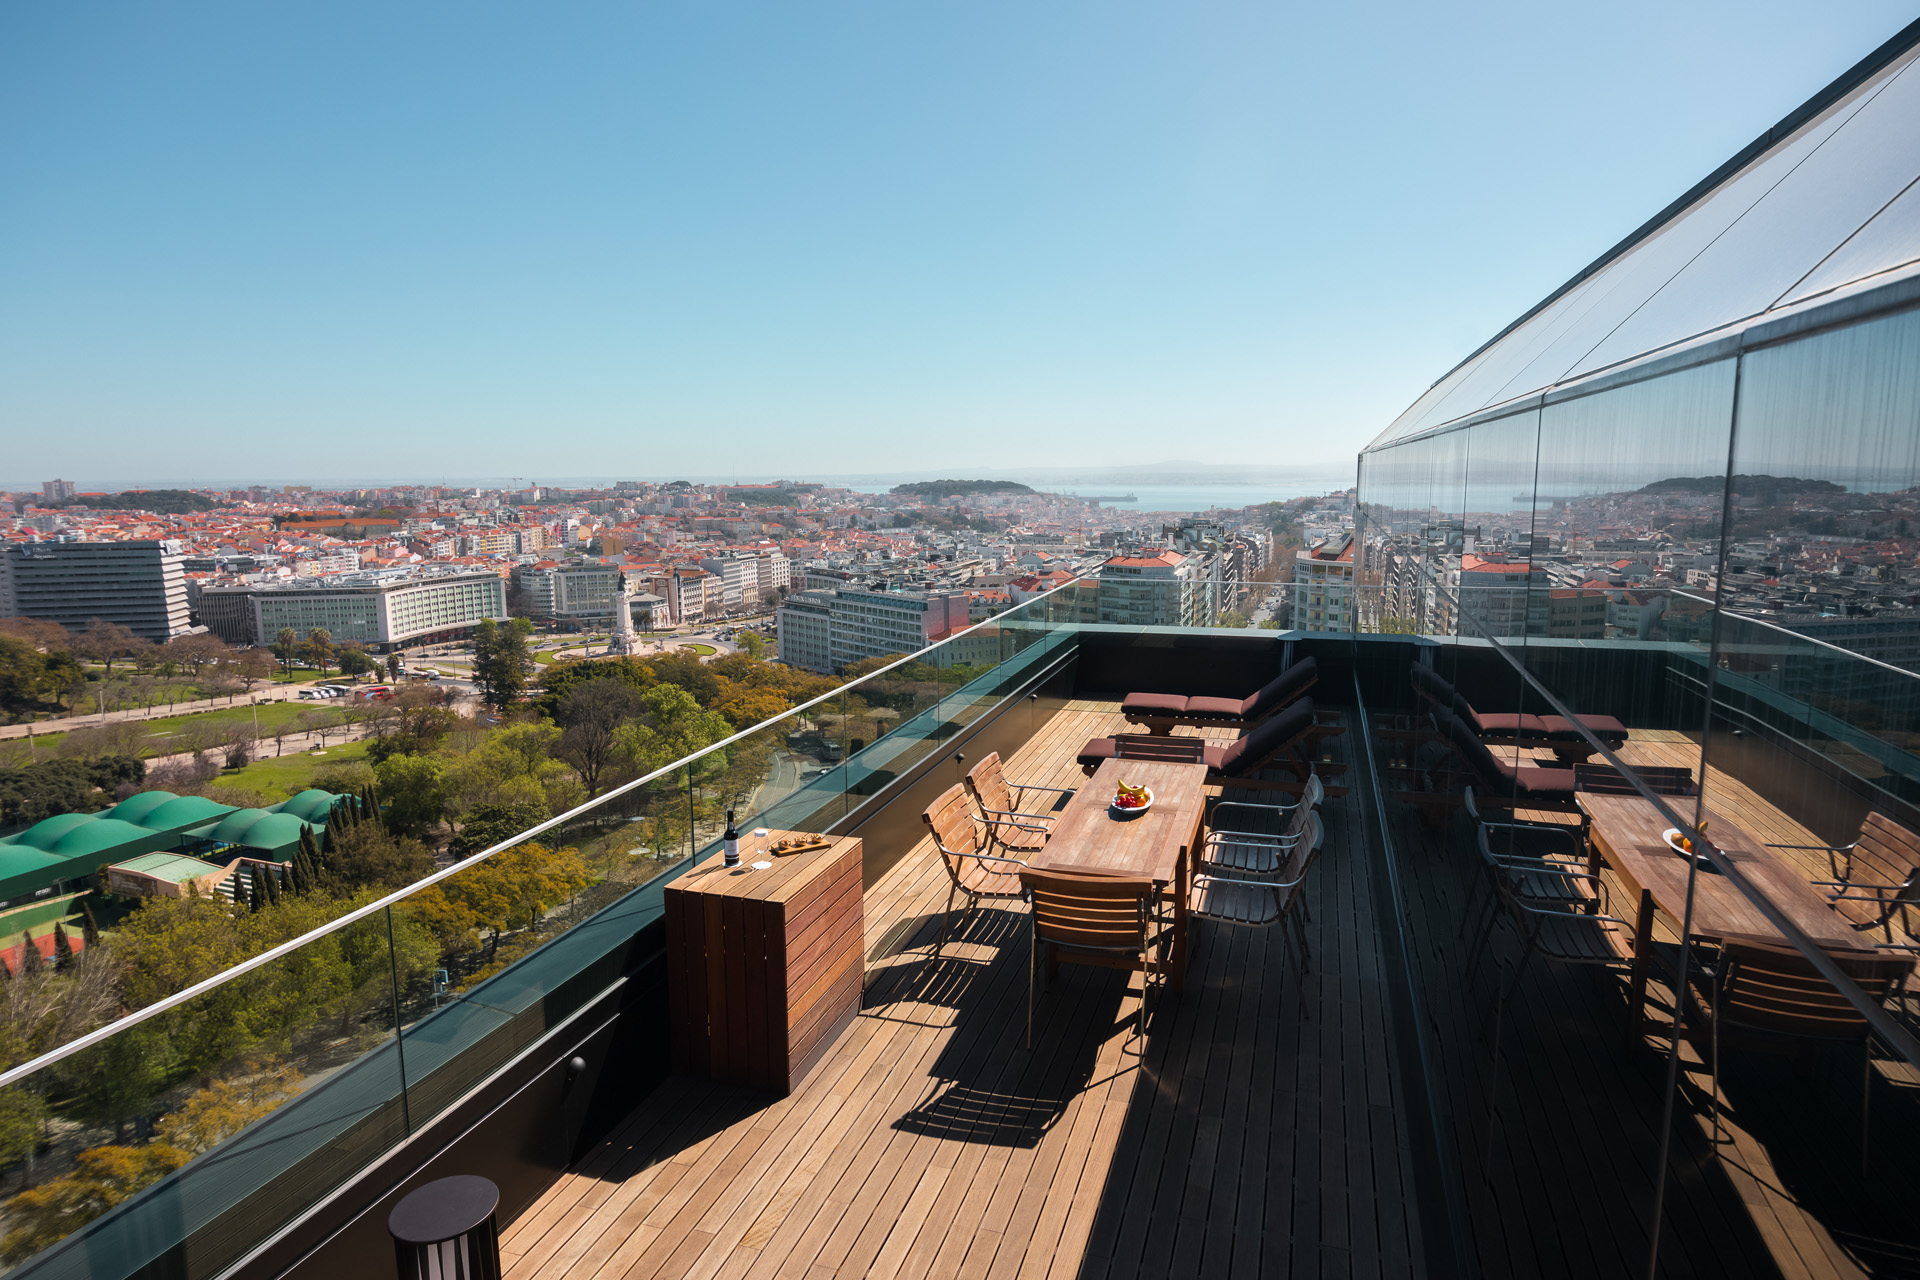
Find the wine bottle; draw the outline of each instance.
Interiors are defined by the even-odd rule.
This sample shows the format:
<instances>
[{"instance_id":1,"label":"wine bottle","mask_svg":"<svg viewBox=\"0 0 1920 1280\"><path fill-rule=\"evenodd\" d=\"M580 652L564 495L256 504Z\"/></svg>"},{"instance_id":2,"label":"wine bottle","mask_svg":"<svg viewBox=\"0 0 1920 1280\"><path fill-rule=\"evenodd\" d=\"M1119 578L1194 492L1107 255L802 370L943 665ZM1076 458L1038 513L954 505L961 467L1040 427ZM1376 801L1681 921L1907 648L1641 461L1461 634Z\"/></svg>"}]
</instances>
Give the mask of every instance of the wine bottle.
<instances>
[{"instance_id":1,"label":"wine bottle","mask_svg":"<svg viewBox=\"0 0 1920 1280\"><path fill-rule=\"evenodd\" d=\"M736 826L734 810L729 809L726 813L727 824L724 834L724 866L735 867L740 864L740 836Z\"/></svg>"}]
</instances>

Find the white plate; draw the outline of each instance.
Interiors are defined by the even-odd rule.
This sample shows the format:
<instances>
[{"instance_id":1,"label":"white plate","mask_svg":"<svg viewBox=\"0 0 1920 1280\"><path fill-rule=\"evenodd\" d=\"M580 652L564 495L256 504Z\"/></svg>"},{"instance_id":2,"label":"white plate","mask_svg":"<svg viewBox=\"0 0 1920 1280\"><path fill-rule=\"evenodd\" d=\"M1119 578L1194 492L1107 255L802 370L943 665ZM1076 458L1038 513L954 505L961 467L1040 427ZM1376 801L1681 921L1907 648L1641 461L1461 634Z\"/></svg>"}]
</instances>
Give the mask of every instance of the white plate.
<instances>
[{"instance_id":1,"label":"white plate","mask_svg":"<svg viewBox=\"0 0 1920 1280\"><path fill-rule=\"evenodd\" d=\"M1670 850L1680 857L1691 858L1696 865L1703 869L1712 869L1713 864L1705 854L1690 853L1678 843L1683 834L1679 829L1668 828L1662 834Z\"/></svg>"},{"instance_id":2,"label":"white plate","mask_svg":"<svg viewBox=\"0 0 1920 1280\"><path fill-rule=\"evenodd\" d=\"M1117 816L1130 817L1144 813L1151 809L1154 801L1154 795L1152 788L1142 788L1146 791L1147 799L1145 804L1131 808L1122 808L1110 801L1110 811Z\"/></svg>"}]
</instances>

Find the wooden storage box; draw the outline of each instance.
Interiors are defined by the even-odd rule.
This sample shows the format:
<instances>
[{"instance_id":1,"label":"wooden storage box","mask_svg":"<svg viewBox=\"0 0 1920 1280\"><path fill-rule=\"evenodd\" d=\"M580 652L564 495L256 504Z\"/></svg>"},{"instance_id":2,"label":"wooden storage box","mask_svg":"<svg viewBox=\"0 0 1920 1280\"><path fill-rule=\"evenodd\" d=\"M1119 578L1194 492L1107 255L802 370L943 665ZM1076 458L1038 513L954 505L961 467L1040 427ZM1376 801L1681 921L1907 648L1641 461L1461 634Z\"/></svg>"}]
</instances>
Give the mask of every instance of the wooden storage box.
<instances>
[{"instance_id":1,"label":"wooden storage box","mask_svg":"<svg viewBox=\"0 0 1920 1280\"><path fill-rule=\"evenodd\" d=\"M675 1070L786 1094L794 1090L857 1014L863 985L864 941L862 843L858 838L833 838L825 849L775 859L765 850L788 832L775 831L764 837L743 839L741 868L728 869L717 856L674 881L664 890ZM773 862L771 869L755 871L748 865L761 859Z\"/></svg>"}]
</instances>

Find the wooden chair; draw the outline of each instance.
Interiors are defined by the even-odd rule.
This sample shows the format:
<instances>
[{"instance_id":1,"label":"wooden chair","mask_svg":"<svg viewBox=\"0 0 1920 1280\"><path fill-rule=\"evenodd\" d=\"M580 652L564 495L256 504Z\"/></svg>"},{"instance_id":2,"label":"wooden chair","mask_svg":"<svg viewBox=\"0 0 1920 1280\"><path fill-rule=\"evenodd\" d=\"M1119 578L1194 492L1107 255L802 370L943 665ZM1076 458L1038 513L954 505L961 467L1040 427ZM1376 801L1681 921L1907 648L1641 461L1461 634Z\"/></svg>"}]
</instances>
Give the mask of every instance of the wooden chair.
<instances>
[{"instance_id":1,"label":"wooden chair","mask_svg":"<svg viewBox=\"0 0 1920 1280\"><path fill-rule=\"evenodd\" d=\"M1203 761L1208 744L1205 739L1198 737L1180 737L1145 735L1114 735L1115 758L1125 759L1190 763Z\"/></svg>"},{"instance_id":2,"label":"wooden chair","mask_svg":"<svg viewBox=\"0 0 1920 1280\"><path fill-rule=\"evenodd\" d=\"M1005 779L999 752L990 752L974 765L966 775L965 784L979 808L986 826L990 845L996 844L1004 849L1034 851L1044 847L1057 816L1051 813L1022 812L1028 791L1050 792L1071 798L1073 789L1043 786L1036 784L1011 784Z\"/></svg>"},{"instance_id":3,"label":"wooden chair","mask_svg":"<svg viewBox=\"0 0 1920 1280\"><path fill-rule=\"evenodd\" d=\"M1200 919L1228 926L1264 928L1284 927L1292 947L1297 948L1296 986L1304 1002L1304 976L1310 969L1310 948L1301 917L1310 919L1304 895L1305 879L1323 844L1324 828L1320 814L1306 810L1300 839L1293 845L1277 878L1250 880L1203 873L1195 876L1189 897L1189 919Z\"/></svg>"},{"instance_id":4,"label":"wooden chair","mask_svg":"<svg viewBox=\"0 0 1920 1280\"><path fill-rule=\"evenodd\" d=\"M1827 854L1831 880L1813 882L1857 931L1883 930L1884 941L1891 942L1893 920L1898 917L1902 932L1913 936L1906 913L1908 907L1920 902L1920 835L1876 811L1868 813L1855 842L1842 846L1768 845L1772 848L1820 850Z\"/></svg>"},{"instance_id":5,"label":"wooden chair","mask_svg":"<svg viewBox=\"0 0 1920 1280\"><path fill-rule=\"evenodd\" d=\"M1629 795L1640 794L1630 781L1610 764L1579 763L1574 766L1575 790L1595 794ZM1691 769L1683 766L1656 766L1632 765L1632 772L1654 793L1663 795L1690 796L1698 794Z\"/></svg>"},{"instance_id":6,"label":"wooden chair","mask_svg":"<svg viewBox=\"0 0 1920 1280\"><path fill-rule=\"evenodd\" d=\"M1870 1025L1860 1011L1796 949L1753 938L1733 936L1722 939L1717 961L1699 971L1692 985L1710 1020L1713 1134L1719 1142L1718 1079L1721 1043L1727 1032L1761 1047L1786 1041L1860 1044L1863 1057L1861 1112L1861 1174L1867 1173L1872 1062ZM1872 951L1829 951L1825 954L1874 1001L1883 1003L1915 967L1912 956L1891 956Z\"/></svg>"},{"instance_id":7,"label":"wooden chair","mask_svg":"<svg viewBox=\"0 0 1920 1280\"><path fill-rule=\"evenodd\" d=\"M1273 833L1215 827L1208 831L1199 850L1198 864L1210 870L1268 876L1278 872L1307 829L1307 822L1324 795L1324 787L1317 774L1311 774L1299 800L1291 805L1221 799L1214 804L1210 817L1217 820L1224 811L1245 811L1281 815L1281 830Z\"/></svg>"},{"instance_id":8,"label":"wooden chair","mask_svg":"<svg viewBox=\"0 0 1920 1280\"><path fill-rule=\"evenodd\" d=\"M1167 963L1159 955L1165 935L1158 927L1156 888L1151 879L1024 869L1017 874L1032 903L1027 1045L1030 1049L1042 946L1046 948L1046 971L1051 980L1061 962L1143 971L1143 992L1135 1023L1135 1035L1142 1035L1149 991L1157 976L1164 979Z\"/></svg>"},{"instance_id":9,"label":"wooden chair","mask_svg":"<svg viewBox=\"0 0 1920 1280\"><path fill-rule=\"evenodd\" d=\"M939 955L947 938L956 897L966 896L966 914L971 915L984 900L1022 900L1025 894L1018 877L1027 865L1016 859L993 856L982 851L973 814L962 787L956 784L944 791L923 814L950 879L949 897L935 954Z\"/></svg>"}]
</instances>

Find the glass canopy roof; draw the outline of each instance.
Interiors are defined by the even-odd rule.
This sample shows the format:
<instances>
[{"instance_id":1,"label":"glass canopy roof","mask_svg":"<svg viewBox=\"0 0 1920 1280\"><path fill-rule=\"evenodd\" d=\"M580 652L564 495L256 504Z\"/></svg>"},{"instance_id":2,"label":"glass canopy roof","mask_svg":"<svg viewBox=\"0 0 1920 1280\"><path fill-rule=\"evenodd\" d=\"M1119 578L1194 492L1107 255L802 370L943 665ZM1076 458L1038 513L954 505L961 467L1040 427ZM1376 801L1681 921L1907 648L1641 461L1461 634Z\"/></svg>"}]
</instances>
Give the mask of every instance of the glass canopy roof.
<instances>
[{"instance_id":1,"label":"glass canopy roof","mask_svg":"<svg viewBox=\"0 0 1920 1280\"><path fill-rule=\"evenodd\" d=\"M1920 47L1910 47L1868 77L1456 368L1396 419L1369 447L1413 436L1472 414L1718 331L1733 329L1871 277L1920 262L1920 79Z\"/></svg>"}]
</instances>

